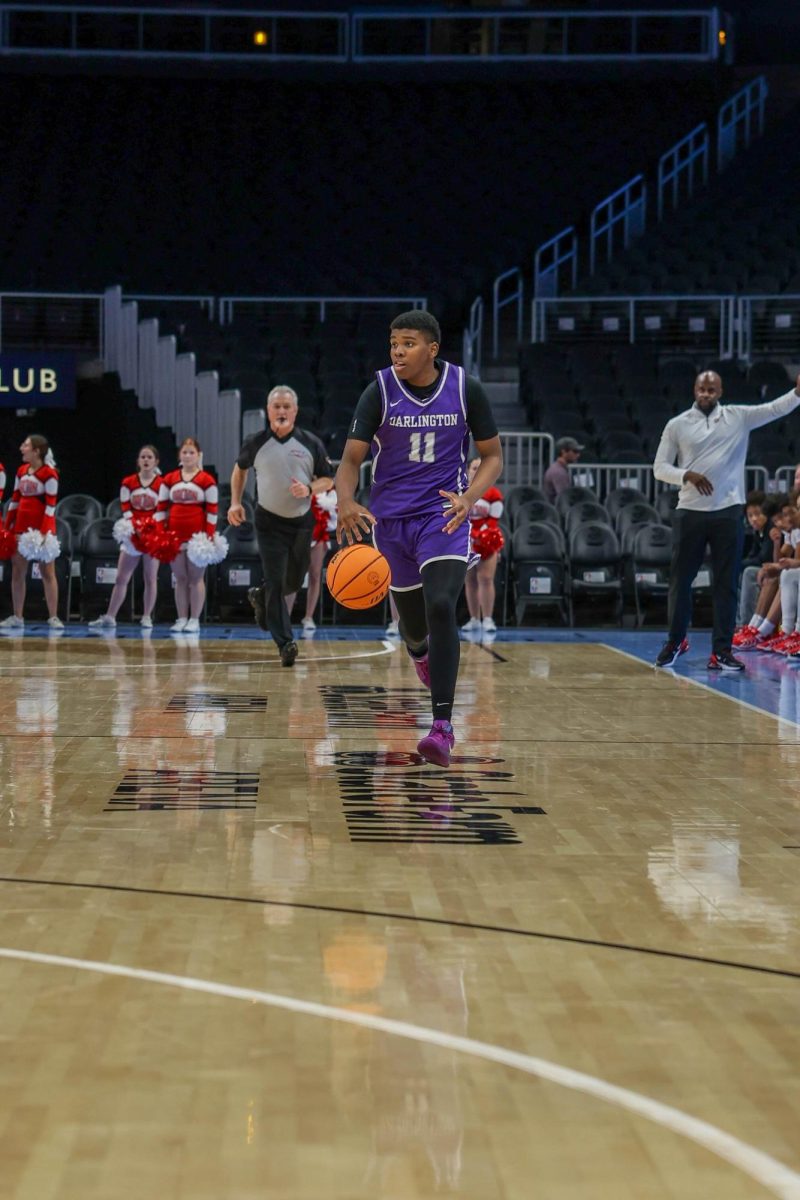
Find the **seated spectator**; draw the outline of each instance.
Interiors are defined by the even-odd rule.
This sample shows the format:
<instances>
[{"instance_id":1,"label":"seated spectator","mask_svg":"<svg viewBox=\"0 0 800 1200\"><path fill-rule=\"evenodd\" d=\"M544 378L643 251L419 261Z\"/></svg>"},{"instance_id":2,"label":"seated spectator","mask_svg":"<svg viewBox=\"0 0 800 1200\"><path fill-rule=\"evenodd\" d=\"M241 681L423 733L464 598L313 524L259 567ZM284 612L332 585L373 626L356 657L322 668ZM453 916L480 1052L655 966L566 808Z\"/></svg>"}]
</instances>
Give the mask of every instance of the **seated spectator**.
<instances>
[{"instance_id":1,"label":"seated spectator","mask_svg":"<svg viewBox=\"0 0 800 1200\"><path fill-rule=\"evenodd\" d=\"M770 649L781 641L784 635L781 629L781 574L785 571L794 569L800 561L796 556L796 550L800 540L800 517L797 506L800 492L794 490L789 496L781 495L771 498L775 508L772 512L769 500L765 501L765 507L773 525L768 535L773 544L773 558L757 570L756 581L760 590L754 612L747 624L734 635L734 642L738 649Z\"/></svg>"},{"instance_id":2,"label":"seated spectator","mask_svg":"<svg viewBox=\"0 0 800 1200\"><path fill-rule=\"evenodd\" d=\"M543 489L548 502L554 505L558 495L571 485L571 479L568 467L571 463L577 462L584 447L571 437L562 437L555 444L556 458L545 473L543 480Z\"/></svg>"},{"instance_id":3,"label":"seated spectator","mask_svg":"<svg viewBox=\"0 0 800 1200\"><path fill-rule=\"evenodd\" d=\"M774 560L774 543L769 535L773 525L769 512L770 502L762 491L752 491L746 496L745 515L748 528L745 537L741 567L739 602L737 617L737 631L747 625L747 618L755 609L758 592L756 577L761 566Z\"/></svg>"}]
</instances>

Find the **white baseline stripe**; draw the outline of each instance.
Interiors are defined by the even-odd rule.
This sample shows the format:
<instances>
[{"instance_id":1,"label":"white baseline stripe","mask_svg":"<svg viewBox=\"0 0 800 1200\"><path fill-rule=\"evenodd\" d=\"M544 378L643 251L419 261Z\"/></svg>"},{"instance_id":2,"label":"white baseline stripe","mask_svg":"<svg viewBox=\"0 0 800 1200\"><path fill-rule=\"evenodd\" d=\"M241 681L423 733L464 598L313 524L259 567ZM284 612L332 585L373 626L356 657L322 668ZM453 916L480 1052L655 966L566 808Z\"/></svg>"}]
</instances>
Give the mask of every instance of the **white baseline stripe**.
<instances>
[{"instance_id":1,"label":"white baseline stripe","mask_svg":"<svg viewBox=\"0 0 800 1200\"><path fill-rule=\"evenodd\" d=\"M743 1172L782 1200L800 1200L800 1175L770 1156L705 1122L662 1103L597 1078L554 1063L486 1043L404 1022L270 993L204 980L113 964L0 947L0 958L87 971L184 989L230 999L256 1003L297 1013L374 1029L385 1034L436 1046L515 1069L617 1106L691 1140Z\"/></svg>"}]
</instances>

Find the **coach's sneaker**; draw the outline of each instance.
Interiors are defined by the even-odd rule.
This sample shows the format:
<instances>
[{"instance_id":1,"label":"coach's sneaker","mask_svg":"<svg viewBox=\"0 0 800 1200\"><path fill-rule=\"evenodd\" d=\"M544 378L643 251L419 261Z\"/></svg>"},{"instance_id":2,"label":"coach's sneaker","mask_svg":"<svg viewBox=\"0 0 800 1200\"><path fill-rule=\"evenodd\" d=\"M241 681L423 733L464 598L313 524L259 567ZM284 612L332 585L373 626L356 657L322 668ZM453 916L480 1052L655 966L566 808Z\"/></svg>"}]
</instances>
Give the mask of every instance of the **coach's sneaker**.
<instances>
[{"instance_id":1,"label":"coach's sneaker","mask_svg":"<svg viewBox=\"0 0 800 1200\"><path fill-rule=\"evenodd\" d=\"M721 652L711 654L707 664L707 669L711 671L720 671L737 673L745 671L745 664L733 656L730 651L719 651Z\"/></svg>"},{"instance_id":2,"label":"coach's sneaker","mask_svg":"<svg viewBox=\"0 0 800 1200\"><path fill-rule=\"evenodd\" d=\"M419 679L426 688L430 690L431 686L429 666L429 655L427 650L421 657L414 656L409 649L408 653L415 670Z\"/></svg>"},{"instance_id":3,"label":"coach's sneaker","mask_svg":"<svg viewBox=\"0 0 800 1200\"><path fill-rule=\"evenodd\" d=\"M655 661L655 666L661 668L671 667L676 662L679 657L687 652L689 648L689 641L685 638L679 643L668 641L664 644Z\"/></svg>"},{"instance_id":4,"label":"coach's sneaker","mask_svg":"<svg viewBox=\"0 0 800 1200\"><path fill-rule=\"evenodd\" d=\"M293 667L298 654L298 648L296 642L292 640L284 644L280 651L281 666L289 668Z\"/></svg>"},{"instance_id":5,"label":"coach's sneaker","mask_svg":"<svg viewBox=\"0 0 800 1200\"><path fill-rule=\"evenodd\" d=\"M452 724L445 720L434 720L431 730L417 745L417 752L428 762L443 767L449 766L451 753L454 746L455 740Z\"/></svg>"},{"instance_id":6,"label":"coach's sneaker","mask_svg":"<svg viewBox=\"0 0 800 1200\"><path fill-rule=\"evenodd\" d=\"M266 609L264 601L264 590L263 586L252 587L248 590L247 597L254 611L256 623L262 630L268 631L266 615Z\"/></svg>"},{"instance_id":7,"label":"coach's sneaker","mask_svg":"<svg viewBox=\"0 0 800 1200\"><path fill-rule=\"evenodd\" d=\"M14 615L10 615L0 622L0 628L5 629L19 629L24 628L24 619Z\"/></svg>"}]
</instances>

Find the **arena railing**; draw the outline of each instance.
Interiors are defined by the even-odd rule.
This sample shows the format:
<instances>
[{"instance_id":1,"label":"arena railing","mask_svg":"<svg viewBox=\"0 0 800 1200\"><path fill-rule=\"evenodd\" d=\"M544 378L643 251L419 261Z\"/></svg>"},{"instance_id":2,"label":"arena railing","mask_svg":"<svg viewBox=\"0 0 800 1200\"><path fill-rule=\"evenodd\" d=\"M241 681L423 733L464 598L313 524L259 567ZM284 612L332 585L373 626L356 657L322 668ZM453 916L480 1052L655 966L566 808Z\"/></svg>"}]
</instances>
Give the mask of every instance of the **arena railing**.
<instances>
[{"instance_id":1,"label":"arena railing","mask_svg":"<svg viewBox=\"0 0 800 1200\"><path fill-rule=\"evenodd\" d=\"M411 5L370 12L324 11L308 11L299 5L278 11L244 11L233 2L230 6L216 5L214 9L185 6L8 3L0 5L0 52L5 56L146 60L175 59L216 63L238 61L250 64L306 61L320 63L495 62L601 63L614 62L712 63L726 57L727 37L722 37L722 11L716 6L680 11L567 10L527 12L434 9L423 11Z\"/></svg>"},{"instance_id":2,"label":"arena railing","mask_svg":"<svg viewBox=\"0 0 800 1200\"><path fill-rule=\"evenodd\" d=\"M786 465L777 469L774 476L774 490L778 492L790 492L794 487L794 480L796 469L796 465Z\"/></svg>"},{"instance_id":3,"label":"arena railing","mask_svg":"<svg viewBox=\"0 0 800 1200\"><path fill-rule=\"evenodd\" d=\"M641 173L596 205L592 212L588 234L588 270L593 274L604 249L606 261L611 261L620 246L624 249L645 230L647 214L647 179ZM673 209L681 197L689 198L699 185L699 172L705 185L708 181L710 145L706 125L699 125L665 152L659 160L655 181L659 221L663 217L666 199L671 198ZM734 94L718 112L717 149L718 169L722 169L742 144L749 145L756 132L763 132L765 106L768 89L765 77L759 76ZM581 255L581 239L572 225L538 247L534 254L532 277L529 281L534 299L548 300L558 297L563 276L569 268L574 289ZM499 352L500 307L496 302L492 311L492 346L496 359ZM524 273L519 282L524 295L526 281ZM493 291L497 290L498 280L494 280Z\"/></svg>"},{"instance_id":4,"label":"arena railing","mask_svg":"<svg viewBox=\"0 0 800 1200\"><path fill-rule=\"evenodd\" d=\"M499 435L503 452L504 462L503 472L499 482L505 487L528 485L540 486L545 472L554 459L554 440L551 434L545 432L513 431L500 431Z\"/></svg>"},{"instance_id":5,"label":"arena railing","mask_svg":"<svg viewBox=\"0 0 800 1200\"><path fill-rule=\"evenodd\" d=\"M343 305L360 308L372 308L381 309L391 307L395 314L398 308L409 309L427 309L427 298L419 296L366 295L340 296L301 295L297 296L224 296L217 299L218 318L221 325L228 325L233 322L236 308L245 309L252 315L254 306L260 306L264 315L270 305L282 311L291 306L307 306L316 308L319 321L324 324L331 310Z\"/></svg>"},{"instance_id":6,"label":"arena railing","mask_svg":"<svg viewBox=\"0 0 800 1200\"><path fill-rule=\"evenodd\" d=\"M601 502L605 502L610 492L618 488L637 488L652 503L663 493L677 490L674 486L655 479L652 462L637 464L579 462L568 465L571 479L576 486L590 487L596 493ZM745 480L746 490L769 490L769 474L765 468L748 464L745 469Z\"/></svg>"},{"instance_id":7,"label":"arena railing","mask_svg":"<svg viewBox=\"0 0 800 1200\"><path fill-rule=\"evenodd\" d=\"M670 201L671 208L676 210L682 198L689 199L694 195L698 175L701 175L703 185L707 184L709 172L709 130L703 122L678 142L660 158L658 166L657 197L657 212L659 222L663 219L666 199Z\"/></svg>"},{"instance_id":8,"label":"arena railing","mask_svg":"<svg viewBox=\"0 0 800 1200\"><path fill-rule=\"evenodd\" d=\"M527 12L465 10L461 12L438 10L425 12L407 9L352 13L352 57L354 62L440 62L444 61L483 62L608 62L612 61L655 62L714 62L723 57L726 38L719 37L722 26L721 10L717 7L682 11L657 9L629 12L617 10L563 10ZM672 39L673 49L663 48Z\"/></svg>"},{"instance_id":9,"label":"arena railing","mask_svg":"<svg viewBox=\"0 0 800 1200\"><path fill-rule=\"evenodd\" d=\"M468 324L463 335L463 355L462 362L467 373L480 378L482 363L482 342L484 305L481 297L476 297L470 308Z\"/></svg>"}]
</instances>

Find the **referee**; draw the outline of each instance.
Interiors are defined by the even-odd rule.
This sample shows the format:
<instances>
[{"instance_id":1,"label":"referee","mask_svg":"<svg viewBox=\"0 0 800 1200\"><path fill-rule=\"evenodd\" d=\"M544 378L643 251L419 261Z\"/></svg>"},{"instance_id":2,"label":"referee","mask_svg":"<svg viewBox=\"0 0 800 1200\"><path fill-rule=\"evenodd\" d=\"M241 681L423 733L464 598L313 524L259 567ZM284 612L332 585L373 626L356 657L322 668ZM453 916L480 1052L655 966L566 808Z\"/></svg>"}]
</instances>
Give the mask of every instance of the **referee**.
<instances>
[{"instance_id":1,"label":"referee","mask_svg":"<svg viewBox=\"0 0 800 1200\"><path fill-rule=\"evenodd\" d=\"M713 641L708 670L735 672L744 670L744 664L733 656L731 649L735 622L739 565L743 538L744 470L750 431L789 415L800 403L800 376L795 389L771 402L758 405L721 405L722 381L715 371L706 371L696 376L693 407L666 423L653 465L655 479L681 487L673 522L673 544L669 596L670 625L668 639L655 660L656 667L670 667L688 648L687 633L692 611L692 583L703 561L707 545L710 549L713 578Z\"/></svg>"},{"instance_id":2,"label":"referee","mask_svg":"<svg viewBox=\"0 0 800 1200\"><path fill-rule=\"evenodd\" d=\"M311 494L329 490L333 484L333 468L322 443L315 435L296 427L298 404L297 393L288 386L278 385L269 392L266 406L267 428L244 442L231 476L231 502L228 512L228 524L239 527L247 518L241 502L249 470L254 467L256 474L257 500L255 525L264 578L263 587L250 589L248 595L260 627L269 631L278 648L282 666L293 667L298 651L293 635L285 597L301 587L309 566L313 520L311 509Z\"/></svg>"}]
</instances>

